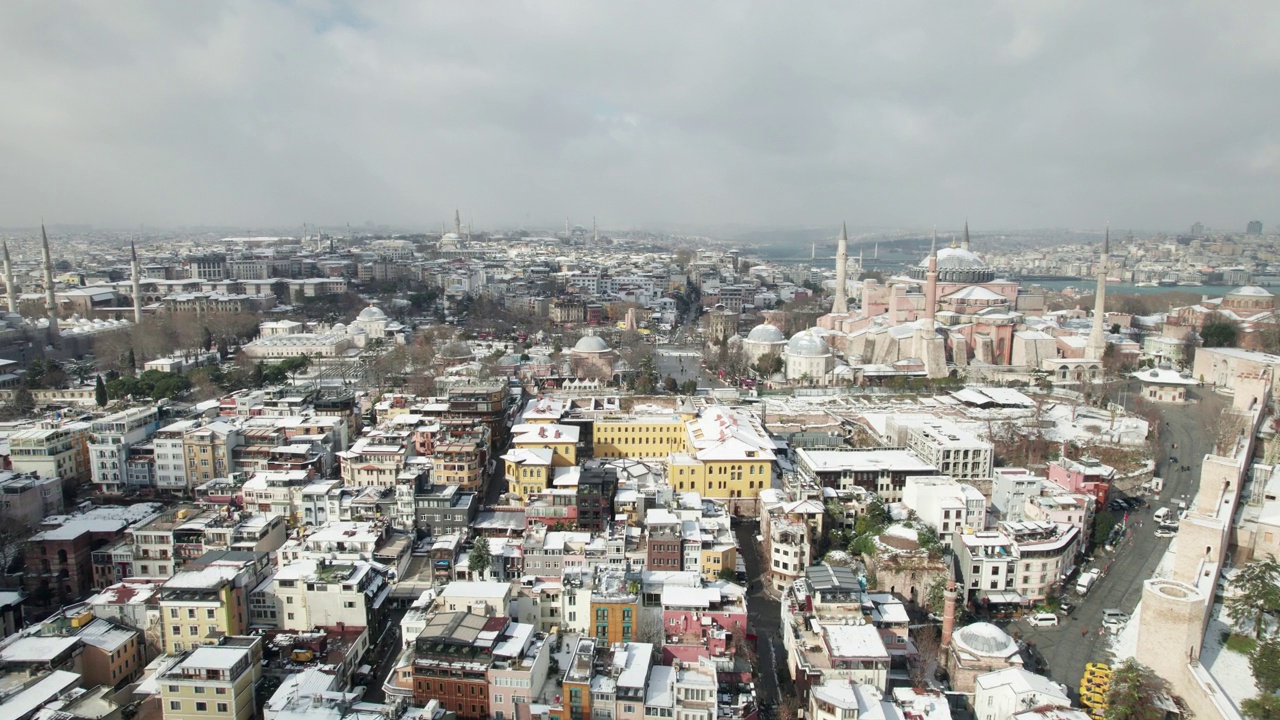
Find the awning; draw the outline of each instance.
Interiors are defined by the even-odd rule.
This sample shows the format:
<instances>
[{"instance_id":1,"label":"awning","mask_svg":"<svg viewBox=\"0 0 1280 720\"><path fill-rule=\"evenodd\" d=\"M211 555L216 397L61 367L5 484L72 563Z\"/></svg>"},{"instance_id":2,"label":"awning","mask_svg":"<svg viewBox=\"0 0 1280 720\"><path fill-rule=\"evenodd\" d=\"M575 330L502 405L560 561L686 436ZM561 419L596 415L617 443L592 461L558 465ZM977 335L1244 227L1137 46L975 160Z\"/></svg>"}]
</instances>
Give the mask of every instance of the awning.
<instances>
[{"instance_id":1,"label":"awning","mask_svg":"<svg viewBox=\"0 0 1280 720\"><path fill-rule=\"evenodd\" d=\"M1022 604L1025 600L1024 596L1017 592L1011 591L1003 592L991 592L985 595L984 599L991 604Z\"/></svg>"}]
</instances>

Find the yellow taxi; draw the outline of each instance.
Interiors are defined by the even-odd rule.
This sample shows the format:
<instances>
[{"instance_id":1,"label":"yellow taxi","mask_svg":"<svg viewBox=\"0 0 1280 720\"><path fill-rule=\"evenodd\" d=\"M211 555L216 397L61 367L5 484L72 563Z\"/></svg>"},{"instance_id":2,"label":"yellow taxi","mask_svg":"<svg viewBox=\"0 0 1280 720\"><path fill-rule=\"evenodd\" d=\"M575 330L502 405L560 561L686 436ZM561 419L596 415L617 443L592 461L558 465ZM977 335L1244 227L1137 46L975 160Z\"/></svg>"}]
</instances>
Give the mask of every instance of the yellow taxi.
<instances>
[{"instance_id":1,"label":"yellow taxi","mask_svg":"<svg viewBox=\"0 0 1280 720\"><path fill-rule=\"evenodd\" d=\"M1085 670L1086 674L1095 673L1102 673L1109 676L1111 672L1110 668L1107 664L1092 662L1086 664Z\"/></svg>"},{"instance_id":2,"label":"yellow taxi","mask_svg":"<svg viewBox=\"0 0 1280 720\"><path fill-rule=\"evenodd\" d=\"M1106 697L1104 693L1093 692L1081 693L1080 698L1082 704L1089 708L1103 708L1107 707Z\"/></svg>"}]
</instances>

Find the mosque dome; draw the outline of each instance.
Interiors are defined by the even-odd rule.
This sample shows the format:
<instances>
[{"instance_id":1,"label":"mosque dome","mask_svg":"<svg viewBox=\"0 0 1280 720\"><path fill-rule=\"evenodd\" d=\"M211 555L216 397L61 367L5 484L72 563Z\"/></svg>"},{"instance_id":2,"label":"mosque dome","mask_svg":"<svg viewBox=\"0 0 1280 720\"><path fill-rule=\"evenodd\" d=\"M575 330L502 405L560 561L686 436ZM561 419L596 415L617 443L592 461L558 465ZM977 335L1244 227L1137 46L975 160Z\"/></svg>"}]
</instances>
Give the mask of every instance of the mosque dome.
<instances>
[{"instance_id":1,"label":"mosque dome","mask_svg":"<svg viewBox=\"0 0 1280 720\"><path fill-rule=\"evenodd\" d=\"M780 328L768 323L764 323L753 328L749 333L746 341L758 343L779 343L786 342L786 338Z\"/></svg>"},{"instance_id":2,"label":"mosque dome","mask_svg":"<svg viewBox=\"0 0 1280 720\"><path fill-rule=\"evenodd\" d=\"M786 353L791 356L800 357L822 357L832 355L829 347L819 334L812 328L797 333L787 342Z\"/></svg>"},{"instance_id":3,"label":"mosque dome","mask_svg":"<svg viewBox=\"0 0 1280 720\"><path fill-rule=\"evenodd\" d=\"M1243 286L1233 290L1227 295L1240 296L1270 297L1274 294L1262 287L1254 286Z\"/></svg>"},{"instance_id":4,"label":"mosque dome","mask_svg":"<svg viewBox=\"0 0 1280 720\"><path fill-rule=\"evenodd\" d=\"M383 321L387 319L386 314L374 305L370 305L361 311L356 320L363 321Z\"/></svg>"},{"instance_id":5,"label":"mosque dome","mask_svg":"<svg viewBox=\"0 0 1280 720\"><path fill-rule=\"evenodd\" d=\"M956 631L954 637L955 642L964 649L976 655L992 657L1007 657L1018 650L1015 642L1008 634L998 627L990 623L978 622L963 627Z\"/></svg>"},{"instance_id":6,"label":"mosque dome","mask_svg":"<svg viewBox=\"0 0 1280 720\"><path fill-rule=\"evenodd\" d=\"M974 269L987 267L985 261L977 254L967 249L955 247L948 247L937 250L937 266L940 271L944 269ZM927 269L929 261L928 256L919 263L918 267Z\"/></svg>"},{"instance_id":7,"label":"mosque dome","mask_svg":"<svg viewBox=\"0 0 1280 720\"><path fill-rule=\"evenodd\" d=\"M607 344L601 337L593 335L587 335L578 340L572 351L576 353L588 353L595 354L609 352L610 348Z\"/></svg>"},{"instance_id":8,"label":"mosque dome","mask_svg":"<svg viewBox=\"0 0 1280 720\"><path fill-rule=\"evenodd\" d=\"M474 358L474 352L470 345L464 341L460 340L455 340L446 344L439 352L439 357L446 359L457 360L470 360Z\"/></svg>"}]
</instances>

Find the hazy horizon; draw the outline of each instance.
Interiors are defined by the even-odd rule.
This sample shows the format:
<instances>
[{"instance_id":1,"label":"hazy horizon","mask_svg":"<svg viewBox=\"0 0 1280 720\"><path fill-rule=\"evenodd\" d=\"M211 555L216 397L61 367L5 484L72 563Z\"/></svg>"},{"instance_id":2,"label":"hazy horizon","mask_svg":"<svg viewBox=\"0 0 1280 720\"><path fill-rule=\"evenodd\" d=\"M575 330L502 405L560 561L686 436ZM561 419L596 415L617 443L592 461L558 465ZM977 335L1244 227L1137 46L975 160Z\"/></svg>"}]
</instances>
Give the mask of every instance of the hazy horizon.
<instances>
[{"instance_id":1,"label":"hazy horizon","mask_svg":"<svg viewBox=\"0 0 1280 720\"><path fill-rule=\"evenodd\" d=\"M1221 231L1242 232L1250 219L1275 229L1274 194L1280 183L1280 135L1271 119L1280 101L1280 6L1205 2L1129 6L1098 2L955 4L742 5L738 3L362 4L318 1L292 3L27 3L10 6L0 30L0 57L11 71L0 77L0 226L66 226L272 229L375 224L429 232L452 220L455 207L478 229L578 225L694 232L704 228L780 231L831 227L911 231L931 225L959 227L966 218L981 231L1116 228L1175 233L1198 221Z\"/></svg>"}]
</instances>

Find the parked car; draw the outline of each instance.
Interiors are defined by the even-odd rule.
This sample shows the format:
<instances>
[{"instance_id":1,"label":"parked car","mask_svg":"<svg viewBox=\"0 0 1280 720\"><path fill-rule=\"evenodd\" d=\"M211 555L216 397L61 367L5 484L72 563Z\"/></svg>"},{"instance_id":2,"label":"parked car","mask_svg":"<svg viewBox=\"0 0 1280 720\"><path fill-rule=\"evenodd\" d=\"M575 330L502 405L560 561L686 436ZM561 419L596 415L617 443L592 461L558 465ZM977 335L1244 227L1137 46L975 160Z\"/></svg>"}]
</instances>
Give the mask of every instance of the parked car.
<instances>
[{"instance_id":1,"label":"parked car","mask_svg":"<svg viewBox=\"0 0 1280 720\"><path fill-rule=\"evenodd\" d=\"M1052 613L1036 613L1025 619L1028 625L1034 627L1050 627L1058 625L1058 617Z\"/></svg>"},{"instance_id":2,"label":"parked car","mask_svg":"<svg viewBox=\"0 0 1280 720\"><path fill-rule=\"evenodd\" d=\"M1099 708L1106 707L1107 703L1105 694L1101 693L1086 693L1081 695L1080 699L1081 703L1087 707L1094 708Z\"/></svg>"},{"instance_id":3,"label":"parked car","mask_svg":"<svg viewBox=\"0 0 1280 720\"><path fill-rule=\"evenodd\" d=\"M1175 537L1177 533L1171 529L1162 527L1153 534L1157 538L1166 539Z\"/></svg>"},{"instance_id":4,"label":"parked car","mask_svg":"<svg viewBox=\"0 0 1280 720\"><path fill-rule=\"evenodd\" d=\"M1119 619L1122 621L1127 621L1130 617L1128 613L1116 608L1108 608L1102 610L1102 617L1104 621L1113 618Z\"/></svg>"}]
</instances>

